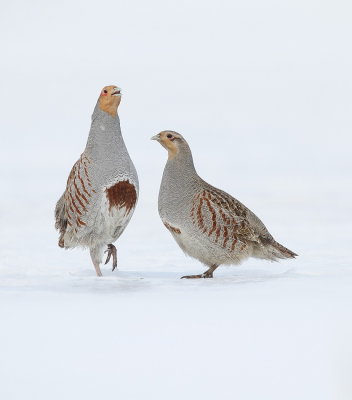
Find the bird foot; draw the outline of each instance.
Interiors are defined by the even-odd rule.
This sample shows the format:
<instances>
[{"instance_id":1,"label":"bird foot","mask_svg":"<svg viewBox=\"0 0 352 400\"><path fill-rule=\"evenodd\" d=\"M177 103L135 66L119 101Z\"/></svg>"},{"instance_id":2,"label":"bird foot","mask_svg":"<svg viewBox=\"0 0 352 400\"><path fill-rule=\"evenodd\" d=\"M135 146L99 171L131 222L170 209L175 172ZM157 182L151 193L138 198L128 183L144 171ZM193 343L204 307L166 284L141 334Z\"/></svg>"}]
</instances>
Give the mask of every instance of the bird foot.
<instances>
[{"instance_id":1,"label":"bird foot","mask_svg":"<svg viewBox=\"0 0 352 400\"><path fill-rule=\"evenodd\" d=\"M202 274L196 275L182 276L181 279L192 279L209 278L213 278L213 272L211 271L207 271Z\"/></svg>"},{"instance_id":2,"label":"bird foot","mask_svg":"<svg viewBox=\"0 0 352 400\"><path fill-rule=\"evenodd\" d=\"M116 269L117 265L117 254L116 247L112 244L108 244L107 247L108 247L106 251L103 253L108 253L107 258L105 262L106 265L110 260L111 256L113 257L113 266L112 271L114 271Z\"/></svg>"}]
</instances>

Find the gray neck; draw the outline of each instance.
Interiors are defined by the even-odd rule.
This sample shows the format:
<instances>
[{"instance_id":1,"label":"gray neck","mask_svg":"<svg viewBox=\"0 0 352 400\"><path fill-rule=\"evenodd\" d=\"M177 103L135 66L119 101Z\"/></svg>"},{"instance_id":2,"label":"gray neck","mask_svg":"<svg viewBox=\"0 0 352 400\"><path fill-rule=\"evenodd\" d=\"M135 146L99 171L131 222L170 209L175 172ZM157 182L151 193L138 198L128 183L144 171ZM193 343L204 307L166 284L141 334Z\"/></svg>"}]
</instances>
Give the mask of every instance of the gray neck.
<instances>
[{"instance_id":1,"label":"gray neck","mask_svg":"<svg viewBox=\"0 0 352 400\"><path fill-rule=\"evenodd\" d=\"M187 143L180 143L180 150L174 158L167 161L164 171L161 185L159 193L159 213L161 217L171 222L176 221L182 216L188 219L190 208L189 210L189 205L192 200L194 193L198 190L200 180L194 167L192 155Z\"/></svg>"},{"instance_id":2,"label":"gray neck","mask_svg":"<svg viewBox=\"0 0 352 400\"><path fill-rule=\"evenodd\" d=\"M127 152L126 147L121 132L119 116L117 115L114 117L100 109L97 102L97 104L92 115L92 121L85 152L94 159L107 158L114 158L122 151Z\"/></svg>"},{"instance_id":3,"label":"gray neck","mask_svg":"<svg viewBox=\"0 0 352 400\"><path fill-rule=\"evenodd\" d=\"M199 179L196 171L194 166L192 154L190 148L186 142L182 142L179 146L179 151L177 155L173 158L168 160L165 167L163 179L167 180L169 184L174 184L178 186L178 191L182 190L182 186L188 186Z\"/></svg>"}]
</instances>

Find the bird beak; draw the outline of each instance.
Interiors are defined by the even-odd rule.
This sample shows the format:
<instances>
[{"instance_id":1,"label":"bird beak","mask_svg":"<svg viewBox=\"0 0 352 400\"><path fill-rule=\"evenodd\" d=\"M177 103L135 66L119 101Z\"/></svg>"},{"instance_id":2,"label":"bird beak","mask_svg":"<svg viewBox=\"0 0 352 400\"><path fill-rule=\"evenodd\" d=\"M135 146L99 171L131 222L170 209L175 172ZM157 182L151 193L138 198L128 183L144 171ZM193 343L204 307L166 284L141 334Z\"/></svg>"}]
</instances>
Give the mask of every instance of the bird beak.
<instances>
[{"instance_id":1,"label":"bird beak","mask_svg":"<svg viewBox=\"0 0 352 400\"><path fill-rule=\"evenodd\" d=\"M151 140L155 140L160 141L160 134L156 134L158 135L154 135L152 138L151 136Z\"/></svg>"},{"instance_id":2,"label":"bird beak","mask_svg":"<svg viewBox=\"0 0 352 400\"><path fill-rule=\"evenodd\" d=\"M119 96L123 95L121 93L121 88L117 87L116 86L114 93L113 91L112 96Z\"/></svg>"}]
</instances>

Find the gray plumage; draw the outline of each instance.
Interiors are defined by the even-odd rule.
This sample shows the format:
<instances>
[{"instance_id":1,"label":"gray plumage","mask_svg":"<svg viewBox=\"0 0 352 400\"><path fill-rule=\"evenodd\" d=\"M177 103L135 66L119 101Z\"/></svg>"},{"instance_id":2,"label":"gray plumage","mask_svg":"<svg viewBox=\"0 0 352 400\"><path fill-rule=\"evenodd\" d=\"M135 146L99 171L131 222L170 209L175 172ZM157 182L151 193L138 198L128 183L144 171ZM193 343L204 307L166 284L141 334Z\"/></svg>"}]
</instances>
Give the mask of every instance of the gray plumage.
<instances>
[{"instance_id":1,"label":"gray plumage","mask_svg":"<svg viewBox=\"0 0 352 400\"><path fill-rule=\"evenodd\" d=\"M55 211L56 222L55 227L60 231L59 246L65 248L88 247L98 276L101 274L99 265L102 261L104 248L108 245L108 259L113 256L113 266L116 267L116 250L112 243L117 240L126 227L133 213L138 197L138 180L137 173L129 155L122 136L117 108L121 99L120 89L115 86L107 86L102 91L92 116L91 126L86 147L82 155L74 165L68 178L66 190L57 203Z\"/></svg>"},{"instance_id":2,"label":"gray plumage","mask_svg":"<svg viewBox=\"0 0 352 400\"><path fill-rule=\"evenodd\" d=\"M204 274L187 276L184 278L191 278L212 277L215 269L222 264L238 264L250 257L272 260L283 258L294 258L296 254L275 241L261 220L252 212L240 202L225 192L212 186L200 178L195 170L191 151L185 139L178 133L171 131L164 131L152 138L160 142L168 151L169 157L165 167L159 193L158 207L160 216L164 224L171 233L178 244L185 253L199 260L210 268Z\"/></svg>"}]
</instances>

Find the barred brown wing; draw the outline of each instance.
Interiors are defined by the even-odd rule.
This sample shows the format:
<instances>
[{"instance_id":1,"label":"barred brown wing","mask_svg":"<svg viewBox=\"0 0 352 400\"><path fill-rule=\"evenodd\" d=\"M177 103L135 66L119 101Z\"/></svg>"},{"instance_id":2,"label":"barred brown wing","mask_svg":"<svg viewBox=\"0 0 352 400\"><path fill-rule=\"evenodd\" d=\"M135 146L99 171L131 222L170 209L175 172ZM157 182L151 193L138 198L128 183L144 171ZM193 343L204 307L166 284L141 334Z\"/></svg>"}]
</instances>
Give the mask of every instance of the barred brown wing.
<instances>
[{"instance_id":1,"label":"barred brown wing","mask_svg":"<svg viewBox=\"0 0 352 400\"><path fill-rule=\"evenodd\" d=\"M75 163L68 177L66 189L63 196L63 206L64 208L62 214L63 220L61 225L66 225L63 233L61 228L60 233L59 246L64 247L63 236L67 230L76 233L83 227L86 225L86 214L93 197L96 193L92 185L89 175L89 167L90 161L86 156L81 155L80 159Z\"/></svg>"},{"instance_id":2,"label":"barred brown wing","mask_svg":"<svg viewBox=\"0 0 352 400\"><path fill-rule=\"evenodd\" d=\"M211 187L201 191L194 196L191 211L191 218L194 225L214 243L231 252L237 250L244 251L248 241L253 241L258 242L258 236L251 227L246 218L248 210L240 203L226 193Z\"/></svg>"}]
</instances>

